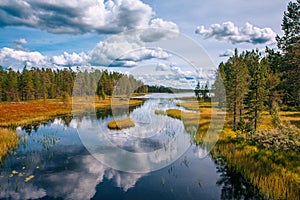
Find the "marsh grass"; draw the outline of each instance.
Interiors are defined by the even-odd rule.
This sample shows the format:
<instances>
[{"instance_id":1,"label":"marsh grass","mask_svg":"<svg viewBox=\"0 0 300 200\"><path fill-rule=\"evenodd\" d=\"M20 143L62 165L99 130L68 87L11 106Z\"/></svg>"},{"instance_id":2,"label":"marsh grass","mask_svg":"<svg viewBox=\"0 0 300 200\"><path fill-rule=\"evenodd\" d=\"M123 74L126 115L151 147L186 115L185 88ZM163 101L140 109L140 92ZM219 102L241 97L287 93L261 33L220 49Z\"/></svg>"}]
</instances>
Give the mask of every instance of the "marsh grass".
<instances>
[{"instance_id":1,"label":"marsh grass","mask_svg":"<svg viewBox=\"0 0 300 200\"><path fill-rule=\"evenodd\" d=\"M4 128L0 128L0 162L1 162L5 155L12 149L17 147L19 143L19 139L17 134L16 131L9 129Z\"/></svg>"},{"instance_id":2,"label":"marsh grass","mask_svg":"<svg viewBox=\"0 0 300 200\"><path fill-rule=\"evenodd\" d=\"M238 139L233 140L226 138L227 141L219 140L212 153L215 158L220 157L226 161L226 165L237 172L239 172L266 196L273 199L299 199L300 194L299 190L300 174L299 162L300 162L298 153L294 152L276 152L266 149L261 149L256 146L243 143Z\"/></svg>"},{"instance_id":3,"label":"marsh grass","mask_svg":"<svg viewBox=\"0 0 300 200\"><path fill-rule=\"evenodd\" d=\"M109 127L107 128L114 130L118 130L134 127L135 125L134 120L129 117L122 119L117 119L109 122L107 126Z\"/></svg>"},{"instance_id":4,"label":"marsh grass","mask_svg":"<svg viewBox=\"0 0 300 200\"><path fill-rule=\"evenodd\" d=\"M22 102L0 103L1 116L0 119L0 127L15 127L30 124L37 121L43 121L49 119L49 117L64 114L71 112L71 106L69 105L66 106L60 99L53 99L49 100L38 100L34 101Z\"/></svg>"},{"instance_id":5,"label":"marsh grass","mask_svg":"<svg viewBox=\"0 0 300 200\"><path fill-rule=\"evenodd\" d=\"M184 102L180 104L189 110L197 111L199 112L184 112L180 110L176 109L170 109L163 113L160 111L156 111L156 113L165 114L170 117L181 120L183 121L185 129L187 132L192 134L192 138L193 142L197 144L210 143L214 143L218 138L220 130L216 129L215 127L211 126L212 113L211 104L206 102L201 102L199 105L198 101L189 100L188 102ZM219 118L214 119L219 120L221 124L224 113L220 110L218 110L218 114ZM210 129L217 134L206 135L209 129Z\"/></svg>"},{"instance_id":6,"label":"marsh grass","mask_svg":"<svg viewBox=\"0 0 300 200\"><path fill-rule=\"evenodd\" d=\"M204 108L209 108L216 107L217 105L217 103L213 102L198 102L197 100L193 100L189 99L190 100L187 100L181 103L178 103L177 106L183 107L189 110L198 111Z\"/></svg>"},{"instance_id":7,"label":"marsh grass","mask_svg":"<svg viewBox=\"0 0 300 200\"><path fill-rule=\"evenodd\" d=\"M23 126L34 123L39 122L48 121L48 120L61 115L70 115L71 113L82 112L90 109L101 108L106 108L111 106L112 102L111 98L107 98L104 100L100 100L94 97L74 97L73 99L69 97L67 101L64 99L55 99L37 100L25 102L6 102L0 103L0 108L1 112L0 119L0 127L12 127ZM114 106L118 107L127 106L133 106L142 104L143 100L134 99L126 100L113 100ZM88 102L94 102L92 104Z\"/></svg>"},{"instance_id":8,"label":"marsh grass","mask_svg":"<svg viewBox=\"0 0 300 200\"><path fill-rule=\"evenodd\" d=\"M25 126L37 123L47 122L52 119L56 117L61 116L72 115L72 113L84 113L86 110L98 108L106 108L111 106L112 104L111 98L107 98L103 100L93 97L65 97L61 99L54 99L38 100L23 102L4 102L0 103L0 162L5 155L12 149L17 147L19 143L18 135L13 129L19 126ZM125 101L122 99L117 99L113 102L117 107L128 106L133 106L142 104L144 100L132 99L128 99ZM125 127L125 122L120 122L117 126ZM131 126L133 124L129 120L127 126ZM91 104L88 102L94 102Z\"/></svg>"},{"instance_id":9,"label":"marsh grass","mask_svg":"<svg viewBox=\"0 0 300 200\"><path fill-rule=\"evenodd\" d=\"M212 153L215 158L220 157L226 162L227 166L242 174L247 179L267 197L273 199L291 199L298 200L300 196L300 177L299 130L295 127L289 125L289 120L294 121L298 121L299 113L281 112L281 119L283 122L283 127L279 128L275 128L271 121L271 116L266 112L264 112L262 118L261 124L256 132L250 135L240 132L234 132L228 125L224 128L217 144L212 152Z\"/></svg>"},{"instance_id":10,"label":"marsh grass","mask_svg":"<svg viewBox=\"0 0 300 200\"><path fill-rule=\"evenodd\" d=\"M211 153L216 158L222 158L228 167L240 173L256 187L267 197L273 199L287 199L298 200L300 196L300 160L298 135L292 133L297 132L296 127L291 126L293 130L289 129L288 123L300 125L300 112L280 112L280 116L283 123L286 126L285 131L276 130L272 122L272 118L268 112L263 112L258 131L258 136L252 135L250 139L254 137L255 142L249 142L249 137L246 133L233 131L230 123L231 119L230 115L226 116L227 123L225 124L218 141ZM199 115L198 122L179 110L170 110L165 112L171 117L183 120L184 124L198 124L199 126L195 139L196 143L201 143L203 137L208 129L210 121L210 111L213 104L205 103L199 103L195 100L189 100L177 105L183 107L189 110L200 111ZM269 148L262 144L266 142L274 144L277 148ZM293 142L293 148L288 148L291 139ZM282 136L287 140L280 141ZM290 134L286 134L287 130ZM268 134L261 134L263 132ZM297 140L295 143L295 137Z\"/></svg>"}]
</instances>

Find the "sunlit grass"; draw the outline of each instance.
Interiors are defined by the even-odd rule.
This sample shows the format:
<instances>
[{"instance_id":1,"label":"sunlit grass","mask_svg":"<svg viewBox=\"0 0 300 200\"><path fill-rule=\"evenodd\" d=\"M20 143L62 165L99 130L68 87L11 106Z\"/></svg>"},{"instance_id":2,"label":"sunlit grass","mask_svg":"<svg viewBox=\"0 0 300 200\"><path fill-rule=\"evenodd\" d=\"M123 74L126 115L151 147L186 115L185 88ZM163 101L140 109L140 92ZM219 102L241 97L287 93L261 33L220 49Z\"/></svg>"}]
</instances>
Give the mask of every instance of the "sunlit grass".
<instances>
[{"instance_id":1,"label":"sunlit grass","mask_svg":"<svg viewBox=\"0 0 300 200\"><path fill-rule=\"evenodd\" d=\"M125 100L121 97L120 99L116 98L112 102L111 98L106 98L105 100L101 100L96 97L75 97L73 98L70 97L62 99L56 99L36 100L24 102L0 102L0 128L0 138L0 163L4 156L8 153L10 149L17 147L18 143L18 137L16 132L10 129L6 129L9 127L14 128L18 126L23 126L38 122L48 121L48 120L61 115L65 115L70 114L73 112L81 112L87 110L91 108L103 108L110 107L114 102L114 106L132 106L139 105L144 101L136 99ZM132 126L133 121L126 121L122 122L118 122L117 127L123 128Z\"/></svg>"},{"instance_id":2,"label":"sunlit grass","mask_svg":"<svg viewBox=\"0 0 300 200\"><path fill-rule=\"evenodd\" d=\"M67 100L59 99L55 99L37 100L25 102L4 102L0 103L0 127L14 127L27 125L36 122L48 121L50 119L57 116L62 115L70 114L73 112L81 112L90 109L110 107L114 102L114 106L130 106L139 105L144 101L140 100L134 99L127 100L117 99L112 102L111 98L107 98L104 100L100 100L94 97L76 97L74 98L68 98Z\"/></svg>"},{"instance_id":3,"label":"sunlit grass","mask_svg":"<svg viewBox=\"0 0 300 200\"><path fill-rule=\"evenodd\" d=\"M298 199L300 195L299 189L300 177L300 166L299 168L300 157L297 152L287 152L283 151L279 152L275 152L267 149L261 149L256 146L241 142L236 138L232 140L225 137L220 137L228 141L219 140L213 151L214 156L223 158L226 162L227 166L233 169L237 172L239 172L255 186L266 196L269 198L278 199Z\"/></svg>"},{"instance_id":4,"label":"sunlit grass","mask_svg":"<svg viewBox=\"0 0 300 200\"><path fill-rule=\"evenodd\" d=\"M4 128L0 128L0 162L1 162L4 156L8 153L10 149L15 148L17 147L19 143L19 139L17 134L16 131L15 131L8 129Z\"/></svg>"},{"instance_id":5,"label":"sunlit grass","mask_svg":"<svg viewBox=\"0 0 300 200\"><path fill-rule=\"evenodd\" d=\"M122 119L117 119L109 122L107 126L108 126L109 129L118 130L128 128L134 127L135 125L134 120L129 117Z\"/></svg>"},{"instance_id":6,"label":"sunlit grass","mask_svg":"<svg viewBox=\"0 0 300 200\"><path fill-rule=\"evenodd\" d=\"M0 103L1 116L0 119L0 126L5 127L13 126L14 127L29 124L37 121L41 121L49 119L49 117L64 114L71 112L71 105L65 105L63 101L59 99L53 99L49 100L39 100L24 102L9 103L5 102L6 103Z\"/></svg>"},{"instance_id":7,"label":"sunlit grass","mask_svg":"<svg viewBox=\"0 0 300 200\"><path fill-rule=\"evenodd\" d=\"M281 112L279 113L281 118L281 119L284 123L289 122L292 124L293 124L299 128L300 128L300 112L290 112L284 111L286 112Z\"/></svg>"},{"instance_id":8,"label":"sunlit grass","mask_svg":"<svg viewBox=\"0 0 300 200\"><path fill-rule=\"evenodd\" d=\"M189 110L199 111L200 109L200 111L204 108L209 108L216 107L217 105L217 103L213 102L199 102L196 100L187 100L181 103L178 103L177 106L183 107Z\"/></svg>"},{"instance_id":9,"label":"sunlit grass","mask_svg":"<svg viewBox=\"0 0 300 200\"><path fill-rule=\"evenodd\" d=\"M215 158L220 157L226 161L227 166L242 174L246 178L266 196L269 198L278 199L293 199L298 200L300 196L300 156L299 152L292 149L288 150L276 150L262 147L261 144L249 144L246 133L238 132L233 131L229 122L233 116L227 115L226 119L227 121L224 127L217 143L212 153ZM199 111L201 112L193 113L195 119L198 114L198 123L180 110L167 110L166 112L168 116L183 120L184 124L198 124L199 126L195 139L194 139L196 143L203 142L202 139L208 129L210 121L211 103L199 103L195 100L187 100L177 106L181 106L189 110ZM293 124L300 124L300 112L280 112L280 116L283 124L288 124L289 120ZM271 130L275 128L273 124L271 115L266 110L262 115L258 129L259 131L264 130Z\"/></svg>"},{"instance_id":10,"label":"sunlit grass","mask_svg":"<svg viewBox=\"0 0 300 200\"><path fill-rule=\"evenodd\" d=\"M195 100L188 100L188 102L184 102L178 105L183 105L188 110L193 110L199 112L185 112L178 109L170 109L165 112L161 111L155 111L156 114L164 114L170 117L177 119L182 120L186 131L192 134L192 140L197 144L201 144L205 142L212 143L218 140L220 130L218 128L211 125L212 115L212 108L211 110L212 104L205 102L199 103ZM220 110L215 109L214 112L218 112L218 117L213 119L216 120L222 124L222 120L225 113ZM211 130L210 134L207 134L209 129Z\"/></svg>"}]
</instances>

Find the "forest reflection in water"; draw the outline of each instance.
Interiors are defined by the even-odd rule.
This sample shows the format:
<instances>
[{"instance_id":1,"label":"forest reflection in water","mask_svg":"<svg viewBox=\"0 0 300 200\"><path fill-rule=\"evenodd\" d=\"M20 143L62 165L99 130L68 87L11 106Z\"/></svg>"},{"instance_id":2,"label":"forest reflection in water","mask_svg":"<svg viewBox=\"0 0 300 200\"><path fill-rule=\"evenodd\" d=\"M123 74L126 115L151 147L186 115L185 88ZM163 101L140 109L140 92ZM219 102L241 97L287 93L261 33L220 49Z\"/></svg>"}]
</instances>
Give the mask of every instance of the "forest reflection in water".
<instances>
[{"instance_id":1,"label":"forest reflection in water","mask_svg":"<svg viewBox=\"0 0 300 200\"><path fill-rule=\"evenodd\" d=\"M263 199L254 187L240 176L227 168L219 159L214 160L208 155L203 159L203 155L207 153L202 147L192 143L189 148L180 158L170 165L159 170L147 173L126 173L111 168L101 163L91 155L83 145L77 132L78 125L83 121L101 121L111 119L112 112L109 108L96 110L96 119L85 115L75 118L69 115L61 116L42 124L36 124L18 129L21 140L19 148L13 151L11 155L7 156L1 166L0 175L0 198L25 199L34 199L38 198L47 199L63 198L70 199L142 199L224 199ZM132 107L129 112L131 112L141 107ZM30 181L25 181L27 177L31 177ZM129 111L125 109L125 113Z\"/></svg>"}]
</instances>

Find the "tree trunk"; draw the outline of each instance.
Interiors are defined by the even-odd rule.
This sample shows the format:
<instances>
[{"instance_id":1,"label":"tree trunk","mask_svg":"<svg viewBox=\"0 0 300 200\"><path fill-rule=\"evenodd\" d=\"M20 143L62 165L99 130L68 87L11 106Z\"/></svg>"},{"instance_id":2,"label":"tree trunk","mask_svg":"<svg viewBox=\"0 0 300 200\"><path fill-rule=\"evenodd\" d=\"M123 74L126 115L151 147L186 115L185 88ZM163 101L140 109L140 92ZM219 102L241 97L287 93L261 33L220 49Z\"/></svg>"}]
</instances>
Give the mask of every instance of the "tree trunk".
<instances>
[{"instance_id":1,"label":"tree trunk","mask_svg":"<svg viewBox=\"0 0 300 200\"><path fill-rule=\"evenodd\" d=\"M236 130L236 123L237 109L237 105L235 101L234 104L234 130Z\"/></svg>"},{"instance_id":2,"label":"tree trunk","mask_svg":"<svg viewBox=\"0 0 300 200\"><path fill-rule=\"evenodd\" d=\"M242 108L240 108L239 112L239 116L240 118L239 120L241 123L242 119L242 112L243 112Z\"/></svg>"},{"instance_id":3,"label":"tree trunk","mask_svg":"<svg viewBox=\"0 0 300 200\"><path fill-rule=\"evenodd\" d=\"M258 106L257 108L258 100L258 88L256 88L256 89L255 93L256 91L255 102L256 102L255 109L254 124L254 131L256 131L257 127L258 112Z\"/></svg>"}]
</instances>

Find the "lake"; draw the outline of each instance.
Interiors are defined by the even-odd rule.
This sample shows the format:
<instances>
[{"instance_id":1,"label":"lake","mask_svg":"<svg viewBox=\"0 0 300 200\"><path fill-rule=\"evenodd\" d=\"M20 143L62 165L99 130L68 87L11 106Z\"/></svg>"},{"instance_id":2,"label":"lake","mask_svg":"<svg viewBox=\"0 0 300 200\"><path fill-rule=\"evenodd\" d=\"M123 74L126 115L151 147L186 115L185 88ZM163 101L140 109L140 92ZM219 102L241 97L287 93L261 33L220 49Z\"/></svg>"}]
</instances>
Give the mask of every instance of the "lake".
<instances>
[{"instance_id":1,"label":"lake","mask_svg":"<svg viewBox=\"0 0 300 200\"><path fill-rule=\"evenodd\" d=\"M162 115L155 114L155 110L163 110L174 108L190 112L176 106L180 101L173 98L194 95L153 94L144 96L145 102L140 106L125 108L117 108L97 109L92 113L76 114L72 116L58 117L46 123L16 128L21 137L20 146L4 159L1 165L0 174L0 199L145 199L264 199L252 185L240 175L228 169L220 159L213 159L207 150L202 146L197 145L192 142L190 133L186 132L182 121ZM130 116L135 122L135 127L118 131L107 129L107 123L112 120L125 117Z\"/></svg>"}]
</instances>

